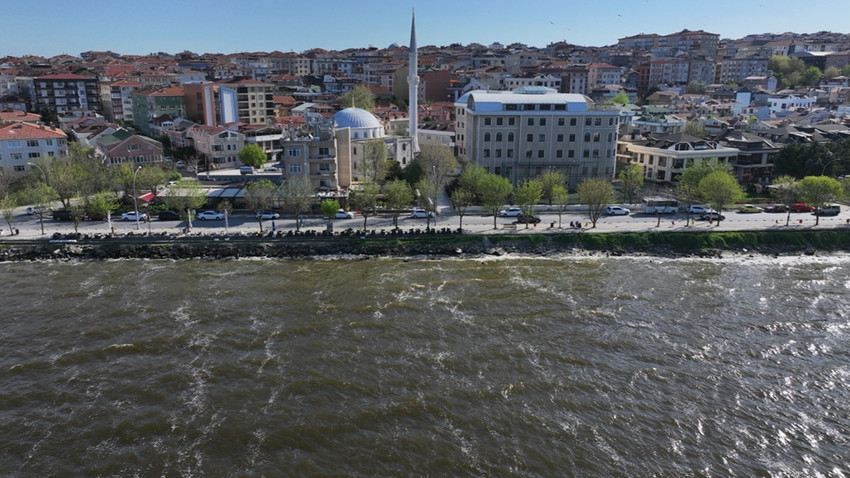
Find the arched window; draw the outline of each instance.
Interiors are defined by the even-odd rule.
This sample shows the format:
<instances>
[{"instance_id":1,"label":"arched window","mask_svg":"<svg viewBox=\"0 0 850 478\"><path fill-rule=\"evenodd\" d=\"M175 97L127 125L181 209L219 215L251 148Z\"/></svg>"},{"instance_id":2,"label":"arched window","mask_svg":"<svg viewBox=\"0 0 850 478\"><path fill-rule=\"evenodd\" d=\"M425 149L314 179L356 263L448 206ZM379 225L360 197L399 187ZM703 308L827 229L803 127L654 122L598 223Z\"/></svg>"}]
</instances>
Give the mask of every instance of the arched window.
<instances>
[{"instance_id":1,"label":"arched window","mask_svg":"<svg viewBox=\"0 0 850 478\"><path fill-rule=\"evenodd\" d=\"M512 142L514 141L514 134L513 132L509 132L507 137L507 141Z\"/></svg>"},{"instance_id":2,"label":"arched window","mask_svg":"<svg viewBox=\"0 0 850 478\"><path fill-rule=\"evenodd\" d=\"M497 132L496 135L496 140L497 142L501 142L503 138L501 132Z\"/></svg>"},{"instance_id":3,"label":"arched window","mask_svg":"<svg viewBox=\"0 0 850 478\"><path fill-rule=\"evenodd\" d=\"M601 138L601 136L599 132L595 132L593 135L593 141L595 142L599 142Z\"/></svg>"},{"instance_id":4,"label":"arched window","mask_svg":"<svg viewBox=\"0 0 850 478\"><path fill-rule=\"evenodd\" d=\"M591 135L588 131L584 136L584 141L586 142L590 142Z\"/></svg>"},{"instance_id":5,"label":"arched window","mask_svg":"<svg viewBox=\"0 0 850 478\"><path fill-rule=\"evenodd\" d=\"M491 139L491 134L489 132L485 132L484 135L484 140L485 142L489 142Z\"/></svg>"},{"instance_id":6,"label":"arched window","mask_svg":"<svg viewBox=\"0 0 850 478\"><path fill-rule=\"evenodd\" d=\"M613 139L613 133L611 132L609 132L607 136L607 141L610 143Z\"/></svg>"}]
</instances>

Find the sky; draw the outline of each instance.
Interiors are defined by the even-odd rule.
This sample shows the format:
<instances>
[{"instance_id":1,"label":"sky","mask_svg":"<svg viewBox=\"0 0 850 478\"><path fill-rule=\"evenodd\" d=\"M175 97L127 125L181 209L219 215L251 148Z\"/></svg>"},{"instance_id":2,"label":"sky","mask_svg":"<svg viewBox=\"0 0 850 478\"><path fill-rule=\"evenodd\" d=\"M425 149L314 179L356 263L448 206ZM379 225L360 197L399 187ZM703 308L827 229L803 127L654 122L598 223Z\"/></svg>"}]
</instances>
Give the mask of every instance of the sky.
<instances>
[{"instance_id":1,"label":"sky","mask_svg":"<svg viewBox=\"0 0 850 478\"><path fill-rule=\"evenodd\" d=\"M410 14L415 9L418 45L518 43L540 47L559 41L586 46L615 45L618 38L644 33L670 34L686 29L720 34L722 38L739 38L749 34L774 32L813 33L819 31L849 33L850 0L715 0L711 2L682 0L539 0L526 2L513 0L401 0L323 1L143 0L42 0L34 1L0 0L3 14L0 18L0 56L39 55L49 57L61 54L75 55L91 50L140 55L158 52L230 53L260 51L301 52L315 47L329 50L409 44Z\"/></svg>"}]
</instances>

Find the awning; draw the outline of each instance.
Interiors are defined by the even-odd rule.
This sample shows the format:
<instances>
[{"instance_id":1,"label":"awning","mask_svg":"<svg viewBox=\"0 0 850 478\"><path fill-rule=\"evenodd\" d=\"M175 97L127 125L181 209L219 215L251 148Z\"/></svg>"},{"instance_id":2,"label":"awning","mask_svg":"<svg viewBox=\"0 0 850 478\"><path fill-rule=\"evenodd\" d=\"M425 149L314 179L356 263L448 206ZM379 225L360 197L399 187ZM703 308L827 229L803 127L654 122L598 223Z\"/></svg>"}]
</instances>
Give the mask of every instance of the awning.
<instances>
[{"instance_id":1,"label":"awning","mask_svg":"<svg viewBox=\"0 0 850 478\"><path fill-rule=\"evenodd\" d=\"M157 196L153 193L149 192L142 195L137 198L145 202L149 202Z\"/></svg>"}]
</instances>

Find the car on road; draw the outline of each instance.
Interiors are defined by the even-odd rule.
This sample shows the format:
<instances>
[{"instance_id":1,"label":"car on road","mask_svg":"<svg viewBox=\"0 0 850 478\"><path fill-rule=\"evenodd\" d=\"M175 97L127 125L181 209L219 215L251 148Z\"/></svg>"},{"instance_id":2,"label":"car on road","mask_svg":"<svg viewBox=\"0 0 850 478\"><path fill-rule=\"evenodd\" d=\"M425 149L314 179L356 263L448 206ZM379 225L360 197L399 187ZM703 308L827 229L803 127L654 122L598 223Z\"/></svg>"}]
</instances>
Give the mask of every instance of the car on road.
<instances>
[{"instance_id":1,"label":"car on road","mask_svg":"<svg viewBox=\"0 0 850 478\"><path fill-rule=\"evenodd\" d=\"M27 206L26 210L26 214L28 215L32 215L36 213L37 209L35 206Z\"/></svg>"},{"instance_id":2,"label":"car on road","mask_svg":"<svg viewBox=\"0 0 850 478\"><path fill-rule=\"evenodd\" d=\"M706 214L711 212L715 212L713 209L706 205L692 205L686 210L690 214L695 214L699 215Z\"/></svg>"},{"instance_id":3,"label":"car on road","mask_svg":"<svg viewBox=\"0 0 850 478\"><path fill-rule=\"evenodd\" d=\"M196 214L196 219L201 220L224 220L224 214L220 212L213 210L208 210Z\"/></svg>"},{"instance_id":4,"label":"car on road","mask_svg":"<svg viewBox=\"0 0 850 478\"><path fill-rule=\"evenodd\" d=\"M813 214L820 216L834 216L839 214L841 210L839 205L835 204L830 204L832 205L828 205L821 207L815 208Z\"/></svg>"},{"instance_id":5,"label":"car on road","mask_svg":"<svg viewBox=\"0 0 850 478\"><path fill-rule=\"evenodd\" d=\"M701 215L698 217L702 220L724 220L725 216L721 214L716 211L712 211Z\"/></svg>"},{"instance_id":6,"label":"car on road","mask_svg":"<svg viewBox=\"0 0 850 478\"><path fill-rule=\"evenodd\" d=\"M53 220L60 221L69 221L73 220L72 210L62 209L57 210L52 210L52 216Z\"/></svg>"},{"instance_id":7,"label":"car on road","mask_svg":"<svg viewBox=\"0 0 850 478\"><path fill-rule=\"evenodd\" d=\"M610 205L605 208L605 213L608 215L630 215L630 210L626 208L619 206L614 205Z\"/></svg>"},{"instance_id":8,"label":"car on road","mask_svg":"<svg viewBox=\"0 0 850 478\"><path fill-rule=\"evenodd\" d=\"M746 204L739 207L738 212L741 213L759 213L763 211L764 210L760 207L750 204Z\"/></svg>"},{"instance_id":9,"label":"car on road","mask_svg":"<svg viewBox=\"0 0 850 478\"><path fill-rule=\"evenodd\" d=\"M414 208L411 213L410 218L434 218L436 214L432 211L427 211L423 209L418 208Z\"/></svg>"},{"instance_id":10,"label":"car on road","mask_svg":"<svg viewBox=\"0 0 850 478\"><path fill-rule=\"evenodd\" d=\"M814 210L813 206L803 203L796 203L790 207L791 212L811 212Z\"/></svg>"},{"instance_id":11,"label":"car on road","mask_svg":"<svg viewBox=\"0 0 850 478\"><path fill-rule=\"evenodd\" d=\"M146 222L148 219L148 215L143 212L137 212L132 211L128 212L122 213L121 217L121 221L139 221Z\"/></svg>"},{"instance_id":12,"label":"car on road","mask_svg":"<svg viewBox=\"0 0 850 478\"><path fill-rule=\"evenodd\" d=\"M354 217L354 213L349 211L345 211L344 209L339 209L335 215L334 217L337 219L353 219Z\"/></svg>"},{"instance_id":13,"label":"car on road","mask_svg":"<svg viewBox=\"0 0 850 478\"><path fill-rule=\"evenodd\" d=\"M782 204L768 204L770 205L766 205L763 209L763 212L770 213L784 213L788 210L786 206Z\"/></svg>"},{"instance_id":14,"label":"car on road","mask_svg":"<svg viewBox=\"0 0 850 478\"><path fill-rule=\"evenodd\" d=\"M277 213L272 212L272 211L265 210L263 211L259 211L256 215L258 219L266 220L277 219L281 216Z\"/></svg>"},{"instance_id":15,"label":"car on road","mask_svg":"<svg viewBox=\"0 0 850 478\"><path fill-rule=\"evenodd\" d=\"M176 168L183 169L181 168L186 168L186 163L183 161L177 161L175 164Z\"/></svg>"},{"instance_id":16,"label":"car on road","mask_svg":"<svg viewBox=\"0 0 850 478\"><path fill-rule=\"evenodd\" d=\"M522 209L518 207L510 207L510 208L503 210L499 211L499 214L498 212L499 217L516 217L522 214Z\"/></svg>"},{"instance_id":17,"label":"car on road","mask_svg":"<svg viewBox=\"0 0 850 478\"><path fill-rule=\"evenodd\" d=\"M536 216L528 216L523 214L516 217L515 223L522 224L528 223L529 224L537 224L541 222L541 218Z\"/></svg>"},{"instance_id":18,"label":"car on road","mask_svg":"<svg viewBox=\"0 0 850 478\"><path fill-rule=\"evenodd\" d=\"M166 211L162 211L158 213L158 219L162 221L171 221L180 220L180 214L175 211L168 210Z\"/></svg>"}]
</instances>

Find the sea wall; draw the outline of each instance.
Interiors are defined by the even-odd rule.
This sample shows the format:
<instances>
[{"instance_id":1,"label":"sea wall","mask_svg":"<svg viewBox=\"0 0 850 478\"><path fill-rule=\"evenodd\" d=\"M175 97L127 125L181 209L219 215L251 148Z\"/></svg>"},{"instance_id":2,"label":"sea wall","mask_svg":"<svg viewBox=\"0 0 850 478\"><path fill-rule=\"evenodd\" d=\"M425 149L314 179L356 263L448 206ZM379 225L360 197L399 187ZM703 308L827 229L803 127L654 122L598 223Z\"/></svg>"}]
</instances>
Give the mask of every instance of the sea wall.
<instances>
[{"instance_id":1,"label":"sea wall","mask_svg":"<svg viewBox=\"0 0 850 478\"><path fill-rule=\"evenodd\" d=\"M268 236L201 237L111 237L91 238L72 236L41 240L7 240L0 243L0 261L65 260L102 260L131 258L152 259L194 259L215 260L246 257L299 258L330 256L364 256L441 257L509 254L599 253L615 255L633 254L675 256L716 256L724 251L746 252L775 255L843 251L850 251L850 230L801 231L669 232L623 233L594 233L582 232L535 234L427 234L408 236L321 236L286 237Z\"/></svg>"}]
</instances>

